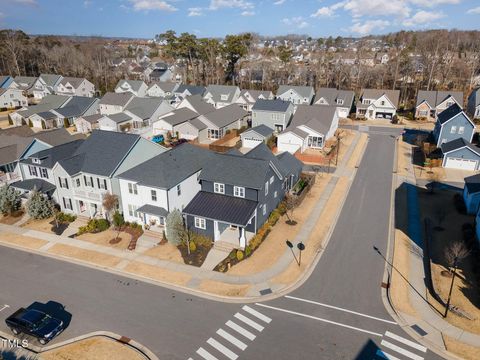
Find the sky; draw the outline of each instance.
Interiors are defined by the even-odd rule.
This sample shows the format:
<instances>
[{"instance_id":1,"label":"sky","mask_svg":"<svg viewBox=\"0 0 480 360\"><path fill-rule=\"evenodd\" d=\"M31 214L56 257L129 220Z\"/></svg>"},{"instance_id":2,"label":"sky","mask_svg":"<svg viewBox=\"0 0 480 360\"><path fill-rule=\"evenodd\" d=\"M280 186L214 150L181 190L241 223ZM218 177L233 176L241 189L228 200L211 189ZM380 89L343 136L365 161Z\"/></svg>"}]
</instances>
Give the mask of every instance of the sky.
<instances>
[{"instance_id":1,"label":"sky","mask_svg":"<svg viewBox=\"0 0 480 360\"><path fill-rule=\"evenodd\" d=\"M372 34L383 34L400 30L419 30L436 28L480 30L480 0L262 0L258 1L250 0L0 0L0 28L20 29L29 34L47 34L152 38L156 35L171 29L178 33L187 32L193 33L200 37L217 37L244 32L254 32L264 35L308 34L313 37L340 36L362 36Z\"/></svg>"}]
</instances>

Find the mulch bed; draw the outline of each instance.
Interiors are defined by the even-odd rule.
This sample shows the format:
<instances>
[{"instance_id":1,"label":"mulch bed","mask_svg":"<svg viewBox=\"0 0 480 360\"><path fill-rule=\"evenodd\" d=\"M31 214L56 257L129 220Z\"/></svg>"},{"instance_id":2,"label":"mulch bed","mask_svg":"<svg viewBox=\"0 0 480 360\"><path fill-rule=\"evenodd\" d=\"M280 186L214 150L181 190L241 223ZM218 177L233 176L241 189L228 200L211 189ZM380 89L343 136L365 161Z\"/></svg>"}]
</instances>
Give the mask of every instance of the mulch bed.
<instances>
[{"instance_id":1,"label":"mulch bed","mask_svg":"<svg viewBox=\"0 0 480 360\"><path fill-rule=\"evenodd\" d=\"M120 230L130 235L132 237L128 246L128 250L135 250L137 241L139 237L143 234L143 230L139 229L136 229L126 226Z\"/></svg>"},{"instance_id":2,"label":"mulch bed","mask_svg":"<svg viewBox=\"0 0 480 360\"><path fill-rule=\"evenodd\" d=\"M68 227L70 223L68 222L59 222L57 227L55 222L54 220L49 223L51 225L52 225L51 231L55 233L57 235L62 235L63 233Z\"/></svg>"},{"instance_id":3,"label":"mulch bed","mask_svg":"<svg viewBox=\"0 0 480 360\"><path fill-rule=\"evenodd\" d=\"M199 267L202 265L206 258L211 247L207 247L199 245L197 245L196 251L190 253L190 255L188 254L186 245L180 245L176 247L180 250L180 251L185 264L191 265Z\"/></svg>"},{"instance_id":4,"label":"mulch bed","mask_svg":"<svg viewBox=\"0 0 480 360\"><path fill-rule=\"evenodd\" d=\"M110 240L109 239L109 244L113 245L116 244L120 243L122 240L123 239L119 236L118 236L114 238Z\"/></svg>"}]
</instances>

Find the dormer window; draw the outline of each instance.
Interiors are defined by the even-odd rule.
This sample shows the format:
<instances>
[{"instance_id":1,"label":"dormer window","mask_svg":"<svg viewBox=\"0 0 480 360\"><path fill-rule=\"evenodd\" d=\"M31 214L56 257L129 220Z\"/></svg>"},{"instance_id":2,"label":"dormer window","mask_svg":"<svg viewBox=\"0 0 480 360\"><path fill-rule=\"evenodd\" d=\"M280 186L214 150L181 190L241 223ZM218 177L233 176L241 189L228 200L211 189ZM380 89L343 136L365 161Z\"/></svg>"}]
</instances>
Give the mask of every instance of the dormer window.
<instances>
[{"instance_id":1,"label":"dormer window","mask_svg":"<svg viewBox=\"0 0 480 360\"><path fill-rule=\"evenodd\" d=\"M225 194L225 184L221 183L214 183L214 192L217 193L221 194Z\"/></svg>"},{"instance_id":2,"label":"dormer window","mask_svg":"<svg viewBox=\"0 0 480 360\"><path fill-rule=\"evenodd\" d=\"M32 163L37 164L41 164L41 160L38 158L32 158Z\"/></svg>"},{"instance_id":3,"label":"dormer window","mask_svg":"<svg viewBox=\"0 0 480 360\"><path fill-rule=\"evenodd\" d=\"M336 104L341 105L345 104L344 103L344 100L342 99L336 99Z\"/></svg>"},{"instance_id":4,"label":"dormer window","mask_svg":"<svg viewBox=\"0 0 480 360\"><path fill-rule=\"evenodd\" d=\"M221 95L221 100L223 101L227 101L228 99L228 95L224 94Z\"/></svg>"},{"instance_id":5,"label":"dormer window","mask_svg":"<svg viewBox=\"0 0 480 360\"><path fill-rule=\"evenodd\" d=\"M363 99L363 104L366 104L367 105L371 103L371 100L367 99Z\"/></svg>"}]
</instances>

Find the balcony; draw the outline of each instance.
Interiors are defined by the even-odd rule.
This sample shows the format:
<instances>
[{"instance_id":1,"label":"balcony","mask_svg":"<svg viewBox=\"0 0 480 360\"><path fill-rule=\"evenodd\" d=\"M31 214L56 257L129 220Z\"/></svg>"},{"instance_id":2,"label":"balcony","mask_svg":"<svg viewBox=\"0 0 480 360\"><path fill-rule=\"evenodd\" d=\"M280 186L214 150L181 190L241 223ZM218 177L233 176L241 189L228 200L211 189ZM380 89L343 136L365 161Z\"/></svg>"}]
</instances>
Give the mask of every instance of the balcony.
<instances>
[{"instance_id":1,"label":"balcony","mask_svg":"<svg viewBox=\"0 0 480 360\"><path fill-rule=\"evenodd\" d=\"M101 201L102 199L102 198L101 194L96 193L92 192L88 192L83 190L74 190L74 195L77 197L85 199L97 201Z\"/></svg>"}]
</instances>

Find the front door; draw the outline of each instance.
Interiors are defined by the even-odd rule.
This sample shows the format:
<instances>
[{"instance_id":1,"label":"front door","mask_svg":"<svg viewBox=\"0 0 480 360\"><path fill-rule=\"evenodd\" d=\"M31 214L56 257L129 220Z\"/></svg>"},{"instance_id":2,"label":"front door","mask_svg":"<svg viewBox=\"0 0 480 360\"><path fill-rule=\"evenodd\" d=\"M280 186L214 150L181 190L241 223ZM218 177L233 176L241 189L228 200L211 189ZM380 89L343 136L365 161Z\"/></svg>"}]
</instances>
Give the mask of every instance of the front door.
<instances>
[{"instance_id":1,"label":"front door","mask_svg":"<svg viewBox=\"0 0 480 360\"><path fill-rule=\"evenodd\" d=\"M82 213L86 210L85 203L83 201L79 201L80 212Z\"/></svg>"}]
</instances>

